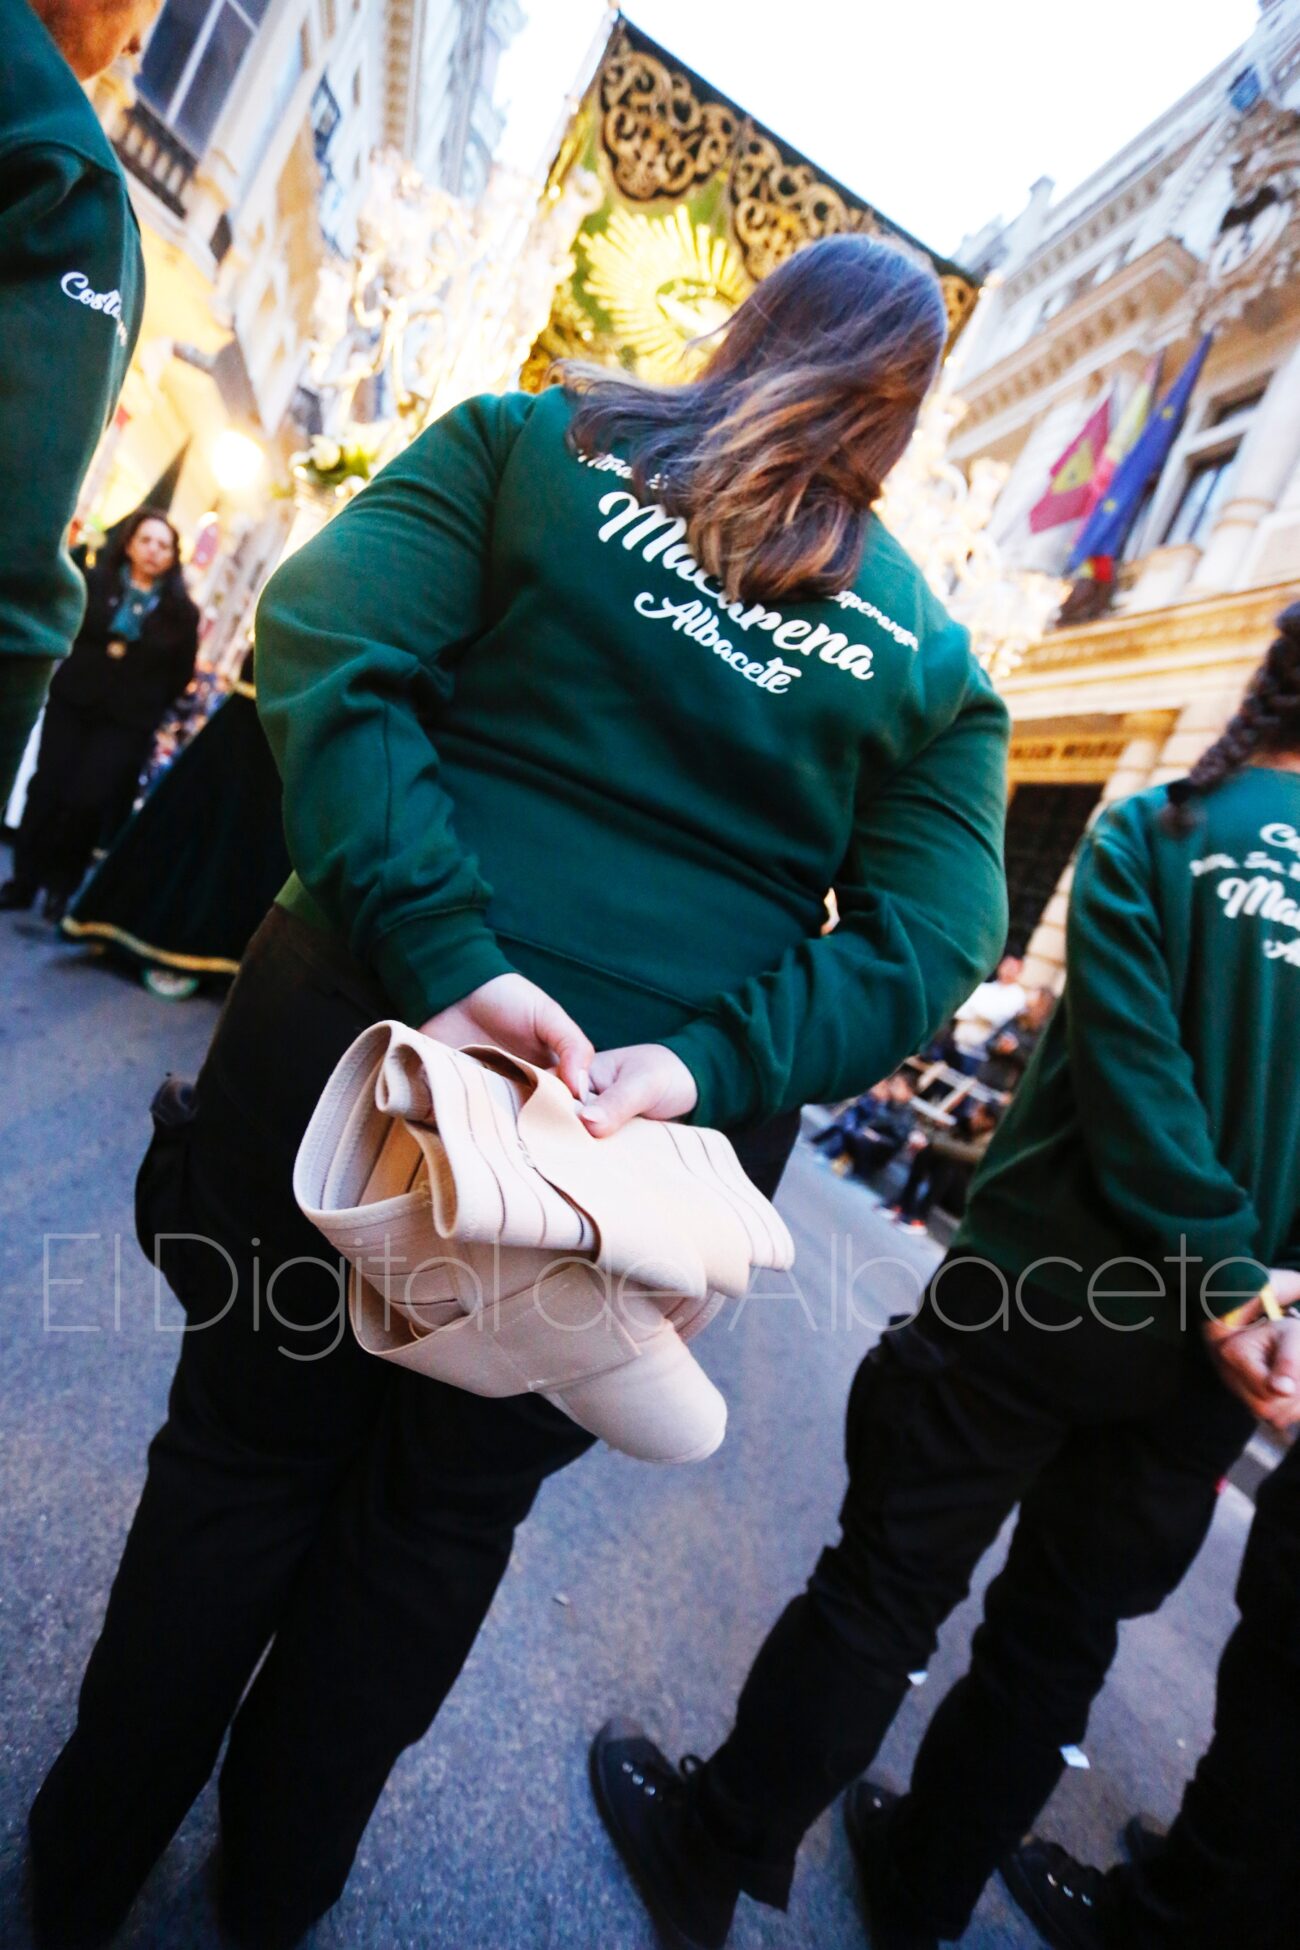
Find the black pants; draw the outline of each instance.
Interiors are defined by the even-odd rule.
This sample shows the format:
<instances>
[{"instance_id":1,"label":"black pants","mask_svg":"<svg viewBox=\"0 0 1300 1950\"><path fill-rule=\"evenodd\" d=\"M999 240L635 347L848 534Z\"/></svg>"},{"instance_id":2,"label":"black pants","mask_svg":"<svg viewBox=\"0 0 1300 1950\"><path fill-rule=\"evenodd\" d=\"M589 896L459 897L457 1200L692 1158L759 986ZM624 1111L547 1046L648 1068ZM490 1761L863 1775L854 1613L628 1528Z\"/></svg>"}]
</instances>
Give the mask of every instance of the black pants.
<instances>
[{"instance_id":1,"label":"black pants","mask_svg":"<svg viewBox=\"0 0 1300 1950\"><path fill-rule=\"evenodd\" d=\"M1291 1950L1296 1938L1300 1875L1296 1838L1300 1825L1300 1448L1293 1448L1261 1489L1237 1591L1240 1619L1219 1664L1214 1736L1198 1767L1164 1847L1148 1864L1112 1870L1101 1902L1108 1940L1123 1950L1218 1950L1234 1942L1254 1950Z\"/></svg>"},{"instance_id":2,"label":"black pants","mask_svg":"<svg viewBox=\"0 0 1300 1950\"><path fill-rule=\"evenodd\" d=\"M14 878L22 885L70 896L82 879L96 844L116 831L130 813L141 772L151 753L152 729L122 725L66 703L54 692L47 698L38 757L14 847Z\"/></svg>"},{"instance_id":3,"label":"black pants","mask_svg":"<svg viewBox=\"0 0 1300 1950\"><path fill-rule=\"evenodd\" d=\"M970 1168L960 1161L943 1155L932 1145L928 1145L914 1157L898 1206L901 1215L910 1220L925 1220L936 1201L947 1212L959 1213L964 1202L964 1183Z\"/></svg>"},{"instance_id":4,"label":"black pants","mask_svg":"<svg viewBox=\"0 0 1300 1950\"><path fill-rule=\"evenodd\" d=\"M870 1130L850 1130L840 1125L832 1125L815 1135L811 1142L818 1146L824 1146L831 1157L837 1159L847 1153L851 1157L855 1173L866 1176L881 1170L896 1156L900 1146L896 1140L886 1138Z\"/></svg>"},{"instance_id":5,"label":"black pants","mask_svg":"<svg viewBox=\"0 0 1300 1950\"><path fill-rule=\"evenodd\" d=\"M1012 1328L984 1327L1001 1303L1001 1279L987 1263L949 1260L935 1277L918 1320L885 1336L857 1371L846 1422L849 1479L839 1544L823 1552L807 1588L778 1619L744 1684L732 1734L699 1776L702 1811L751 1894L784 1902L800 1837L840 1790L872 1761L916 1671L928 1666L942 1622L966 1594L974 1568L1018 1503L1021 1511L1006 1566L989 1589L968 1673L939 1705L917 1756L892 1851L898 1901L918 1929L959 1938L990 1872L1031 1823L1061 1775L1061 1745L1078 1742L1116 1648L1118 1621L1157 1608L1192 1562L1210 1523L1218 1481L1249 1437L1252 1421L1218 1381L1196 1342L1183 1349L1090 1324L1057 1333L1033 1328L1013 1309ZM1028 1293L1025 1304L1037 1319L1054 1324L1072 1316L1047 1297Z\"/></svg>"},{"instance_id":6,"label":"black pants","mask_svg":"<svg viewBox=\"0 0 1300 1950\"><path fill-rule=\"evenodd\" d=\"M150 1447L147 1479L80 1695L77 1727L42 1788L29 1820L38 1921L91 1931L119 1919L210 1773L233 1720L219 1787L228 1920L260 1941L292 1941L339 1896L370 1813L399 1752L426 1731L469 1651L510 1555L513 1534L545 1477L589 1448L593 1439L540 1397L483 1400L363 1355L347 1329L338 1264L292 1200L291 1163L327 1074L356 1033L388 1011L381 994L314 932L275 909L252 942L192 1097L164 1089L137 1193L137 1225L149 1251L158 1243L158 1259L188 1316L166 1421ZM742 1162L766 1192L774 1190L798 1127L793 1115L737 1141Z\"/></svg>"}]
</instances>

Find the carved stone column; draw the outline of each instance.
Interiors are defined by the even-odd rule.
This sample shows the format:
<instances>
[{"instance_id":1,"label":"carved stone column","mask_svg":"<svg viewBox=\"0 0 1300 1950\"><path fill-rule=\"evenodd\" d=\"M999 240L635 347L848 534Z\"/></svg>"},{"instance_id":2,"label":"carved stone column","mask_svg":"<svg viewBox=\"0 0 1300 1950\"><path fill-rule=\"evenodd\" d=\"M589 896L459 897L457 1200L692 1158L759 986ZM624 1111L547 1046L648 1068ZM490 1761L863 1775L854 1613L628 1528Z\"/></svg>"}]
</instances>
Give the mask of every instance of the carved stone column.
<instances>
[{"instance_id":1,"label":"carved stone column","mask_svg":"<svg viewBox=\"0 0 1300 1950\"><path fill-rule=\"evenodd\" d=\"M1239 449L1228 495L1191 582L1194 588L1208 590L1234 588L1254 531L1278 501L1300 456L1300 346L1298 342L1273 375Z\"/></svg>"}]
</instances>

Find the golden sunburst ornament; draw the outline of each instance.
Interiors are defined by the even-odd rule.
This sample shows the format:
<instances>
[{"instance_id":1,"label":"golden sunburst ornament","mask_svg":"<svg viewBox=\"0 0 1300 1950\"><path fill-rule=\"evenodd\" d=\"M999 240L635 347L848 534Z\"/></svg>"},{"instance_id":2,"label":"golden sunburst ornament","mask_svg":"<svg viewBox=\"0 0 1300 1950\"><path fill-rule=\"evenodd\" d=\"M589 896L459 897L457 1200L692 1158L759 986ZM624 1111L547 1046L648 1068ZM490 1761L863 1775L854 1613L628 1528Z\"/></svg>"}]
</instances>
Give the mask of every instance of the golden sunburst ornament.
<instances>
[{"instance_id":1,"label":"golden sunburst ornament","mask_svg":"<svg viewBox=\"0 0 1300 1950\"><path fill-rule=\"evenodd\" d=\"M685 351L689 341L719 326L746 296L751 284L737 255L727 240L693 221L681 205L669 216L650 218L615 209L604 232L583 238L588 260L587 289L608 314L620 339L634 352L637 370L649 378L672 381L688 375L695 360Z\"/></svg>"}]
</instances>

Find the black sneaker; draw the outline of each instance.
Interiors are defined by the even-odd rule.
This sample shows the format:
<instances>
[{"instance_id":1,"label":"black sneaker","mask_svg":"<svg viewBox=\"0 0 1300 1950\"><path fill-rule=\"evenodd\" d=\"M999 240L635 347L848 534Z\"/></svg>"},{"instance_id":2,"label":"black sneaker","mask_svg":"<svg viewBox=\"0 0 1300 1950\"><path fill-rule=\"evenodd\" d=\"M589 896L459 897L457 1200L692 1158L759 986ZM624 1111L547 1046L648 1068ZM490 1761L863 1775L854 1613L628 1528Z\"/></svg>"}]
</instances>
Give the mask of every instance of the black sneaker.
<instances>
[{"instance_id":1,"label":"black sneaker","mask_svg":"<svg viewBox=\"0 0 1300 1950\"><path fill-rule=\"evenodd\" d=\"M1005 1860L1000 1871L1009 1893L1052 1950L1105 1950L1107 1939L1100 1913L1102 1872L1073 1858L1065 1849L1054 1843L1032 1838Z\"/></svg>"},{"instance_id":2,"label":"black sneaker","mask_svg":"<svg viewBox=\"0 0 1300 1950\"><path fill-rule=\"evenodd\" d=\"M701 1824L687 1786L699 1760L687 1755L676 1769L636 1722L618 1717L607 1722L593 1739L589 1760L590 1778L598 1810L637 1889L665 1940L676 1950L721 1950L729 1932L739 1888Z\"/></svg>"},{"instance_id":3,"label":"black sneaker","mask_svg":"<svg viewBox=\"0 0 1300 1950\"><path fill-rule=\"evenodd\" d=\"M939 1938L918 1929L905 1918L891 1889L890 1857L890 1829L903 1796L865 1777L850 1786L843 1803L844 1824L859 1873L872 1950L937 1950Z\"/></svg>"},{"instance_id":4,"label":"black sneaker","mask_svg":"<svg viewBox=\"0 0 1300 1950\"><path fill-rule=\"evenodd\" d=\"M31 907L36 897L37 886L10 877L0 887L0 911L25 911Z\"/></svg>"}]
</instances>

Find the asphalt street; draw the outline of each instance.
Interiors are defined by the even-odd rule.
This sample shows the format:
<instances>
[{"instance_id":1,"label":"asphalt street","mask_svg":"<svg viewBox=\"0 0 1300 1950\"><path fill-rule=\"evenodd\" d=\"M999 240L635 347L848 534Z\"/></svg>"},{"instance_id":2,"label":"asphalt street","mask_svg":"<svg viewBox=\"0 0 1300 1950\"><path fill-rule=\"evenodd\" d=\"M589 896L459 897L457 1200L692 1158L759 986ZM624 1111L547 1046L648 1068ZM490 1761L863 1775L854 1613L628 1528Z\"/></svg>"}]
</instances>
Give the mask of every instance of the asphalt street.
<instances>
[{"instance_id":1,"label":"asphalt street","mask_svg":"<svg viewBox=\"0 0 1300 1950\"><path fill-rule=\"evenodd\" d=\"M593 1812L584 1773L587 1738L610 1712L634 1709L671 1750L709 1751L725 1732L735 1694L762 1635L833 1534L842 1481L840 1430L850 1376L889 1311L910 1296L939 1249L890 1226L865 1187L837 1179L806 1144L799 1145L779 1200L798 1242L797 1290L774 1277L696 1347L731 1403L727 1443L707 1464L665 1472L597 1451L545 1487L474 1654L433 1730L401 1760L373 1819L345 1897L312 1937L319 1950L651 1950L654 1938ZM146 1442L162 1415L180 1315L134 1246L130 1200L153 1088L167 1070L193 1074L217 1015L213 998L166 1004L31 918L0 917L0 1122L3 1480L0 1490L0 1946L25 1950L21 1889L24 1811L71 1723L76 1689L141 1483ZM1097 1861L1113 1860L1120 1821L1137 1806L1168 1819L1211 1722L1213 1665L1234 1618L1231 1593L1251 1506L1230 1487L1201 1560L1163 1614L1125 1628L1119 1661L1087 1735L1088 1768L1068 1771L1042 1825ZM847 1845L833 1810L807 1838L788 1915L742 1902L732 1940L739 1950L851 1950L865 1943ZM217 1950L203 1871L216 1834L215 1794L208 1788L153 1875L120 1941L134 1950ZM909 1695L880 1759L880 1772L900 1782L937 1696L960 1668L977 1612L979 1590L950 1622L927 1682ZM1032 1945L1035 1939L994 1886L965 1941L974 1950ZM845 1269L887 1259L851 1288ZM1002 1555L1000 1545L981 1567L981 1588Z\"/></svg>"}]
</instances>

